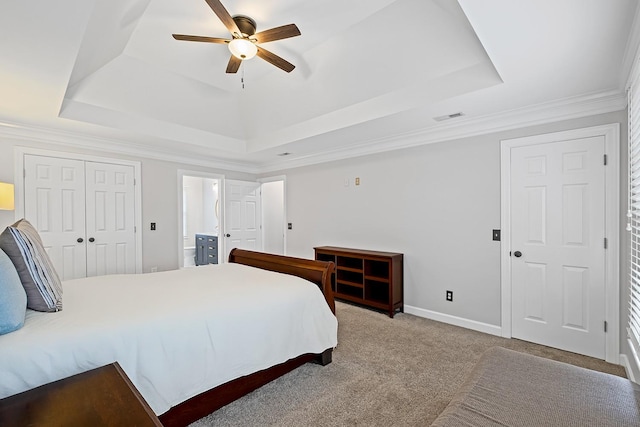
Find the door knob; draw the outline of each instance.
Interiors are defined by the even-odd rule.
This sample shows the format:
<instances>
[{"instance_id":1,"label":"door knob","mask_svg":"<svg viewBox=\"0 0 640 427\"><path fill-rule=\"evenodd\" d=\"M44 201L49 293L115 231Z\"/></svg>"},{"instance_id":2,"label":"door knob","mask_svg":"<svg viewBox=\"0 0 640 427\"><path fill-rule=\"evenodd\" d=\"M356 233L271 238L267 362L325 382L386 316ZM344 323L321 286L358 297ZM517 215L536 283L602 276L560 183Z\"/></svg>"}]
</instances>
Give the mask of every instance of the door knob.
<instances>
[{"instance_id":1,"label":"door knob","mask_svg":"<svg viewBox=\"0 0 640 427\"><path fill-rule=\"evenodd\" d=\"M92 236L90 239L89 237L89 242L92 242L92 244L95 240Z\"/></svg>"},{"instance_id":2,"label":"door knob","mask_svg":"<svg viewBox=\"0 0 640 427\"><path fill-rule=\"evenodd\" d=\"M514 256L518 258L522 256L522 253L519 251L515 251L514 254Z\"/></svg>"},{"instance_id":3,"label":"door knob","mask_svg":"<svg viewBox=\"0 0 640 427\"><path fill-rule=\"evenodd\" d=\"M82 239L81 237L77 239L78 244L79 243L82 243L84 241L83 238Z\"/></svg>"},{"instance_id":4,"label":"door knob","mask_svg":"<svg viewBox=\"0 0 640 427\"><path fill-rule=\"evenodd\" d=\"M232 236L229 234L224 235L227 237L228 237Z\"/></svg>"}]
</instances>

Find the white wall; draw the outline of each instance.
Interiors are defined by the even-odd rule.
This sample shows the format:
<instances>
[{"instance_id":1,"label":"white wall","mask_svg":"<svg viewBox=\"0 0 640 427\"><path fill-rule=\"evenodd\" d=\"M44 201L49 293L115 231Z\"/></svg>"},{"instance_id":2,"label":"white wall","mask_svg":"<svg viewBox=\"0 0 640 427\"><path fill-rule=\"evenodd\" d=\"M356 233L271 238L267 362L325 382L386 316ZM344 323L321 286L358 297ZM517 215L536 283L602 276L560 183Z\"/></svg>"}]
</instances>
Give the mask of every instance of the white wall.
<instances>
[{"instance_id":1,"label":"white wall","mask_svg":"<svg viewBox=\"0 0 640 427\"><path fill-rule=\"evenodd\" d=\"M313 257L313 246L329 245L405 253L405 304L417 308L495 326L501 325L500 288L500 243L492 240L492 229L500 227L500 140L616 122L627 124L625 111L546 125L434 144L285 171L287 178L287 221L294 224L287 236L288 255ZM445 302L445 290L454 290L454 302ZM361 186L354 186L355 177L360 177Z\"/></svg>"},{"instance_id":2,"label":"white wall","mask_svg":"<svg viewBox=\"0 0 640 427\"><path fill-rule=\"evenodd\" d=\"M263 249L265 252L283 255L284 251L284 181L273 181L263 183L261 187L262 197L262 202L263 220L262 224L263 228Z\"/></svg>"},{"instance_id":3,"label":"white wall","mask_svg":"<svg viewBox=\"0 0 640 427\"><path fill-rule=\"evenodd\" d=\"M142 238L143 272L150 272L152 267L157 267L159 271L178 269L178 214L181 210L182 200L178 201L177 174L179 169L185 169L213 173L224 174L226 178L244 180L255 180L255 176L249 174L215 169L211 169L178 163L127 156L109 153L106 146L104 151L80 150L65 146L26 140L20 140L0 134L0 181L15 183L14 158L14 147L18 146L44 149L62 152L73 152L112 158L141 161L142 185ZM0 229L14 222L14 212L0 211ZM150 222L157 222L157 231L150 231Z\"/></svg>"}]
</instances>

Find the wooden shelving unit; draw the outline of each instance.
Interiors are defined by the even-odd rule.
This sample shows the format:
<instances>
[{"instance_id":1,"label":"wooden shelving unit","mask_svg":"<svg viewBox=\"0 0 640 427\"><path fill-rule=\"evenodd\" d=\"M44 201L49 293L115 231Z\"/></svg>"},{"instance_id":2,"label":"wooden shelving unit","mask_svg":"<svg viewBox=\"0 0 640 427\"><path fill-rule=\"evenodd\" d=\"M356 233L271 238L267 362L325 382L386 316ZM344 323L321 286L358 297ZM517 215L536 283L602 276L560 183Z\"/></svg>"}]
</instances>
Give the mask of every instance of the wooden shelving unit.
<instances>
[{"instance_id":1,"label":"wooden shelving unit","mask_svg":"<svg viewBox=\"0 0 640 427\"><path fill-rule=\"evenodd\" d=\"M394 253L324 246L315 248L315 260L330 261L335 262L336 270L332 277L332 288L336 298L372 308L387 311L390 317L393 317L396 311L403 312L403 253Z\"/></svg>"}]
</instances>

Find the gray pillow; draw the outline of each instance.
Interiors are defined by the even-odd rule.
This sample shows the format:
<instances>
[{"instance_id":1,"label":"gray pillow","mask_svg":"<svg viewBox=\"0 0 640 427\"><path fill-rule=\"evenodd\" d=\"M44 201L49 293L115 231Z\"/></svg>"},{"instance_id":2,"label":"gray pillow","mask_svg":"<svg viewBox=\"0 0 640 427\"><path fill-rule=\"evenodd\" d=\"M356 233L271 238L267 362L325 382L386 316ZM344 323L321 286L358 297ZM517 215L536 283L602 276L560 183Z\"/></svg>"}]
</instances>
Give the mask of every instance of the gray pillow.
<instances>
[{"instance_id":1,"label":"gray pillow","mask_svg":"<svg viewBox=\"0 0 640 427\"><path fill-rule=\"evenodd\" d=\"M27 307L34 310L48 312L58 311L62 309L62 285L50 259L43 246L37 231L27 220L23 219L6 228L0 236L0 247L10 258L16 269L27 296Z\"/></svg>"},{"instance_id":2,"label":"gray pillow","mask_svg":"<svg viewBox=\"0 0 640 427\"><path fill-rule=\"evenodd\" d=\"M17 272L9 257L0 248L0 335L14 331L22 327L24 323L26 312L27 297Z\"/></svg>"}]
</instances>

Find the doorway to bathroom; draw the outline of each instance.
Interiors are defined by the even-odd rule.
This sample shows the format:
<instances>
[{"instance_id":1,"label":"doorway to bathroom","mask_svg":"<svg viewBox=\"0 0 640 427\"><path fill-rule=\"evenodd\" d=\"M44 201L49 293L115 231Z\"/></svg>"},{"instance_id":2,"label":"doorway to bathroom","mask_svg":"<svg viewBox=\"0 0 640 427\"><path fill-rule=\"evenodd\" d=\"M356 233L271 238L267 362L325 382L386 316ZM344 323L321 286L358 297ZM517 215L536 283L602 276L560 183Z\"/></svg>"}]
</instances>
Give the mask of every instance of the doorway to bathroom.
<instances>
[{"instance_id":1,"label":"doorway to bathroom","mask_svg":"<svg viewBox=\"0 0 640 427\"><path fill-rule=\"evenodd\" d=\"M179 200L182 201L178 217L180 234L179 239L179 267L190 267L213 263L218 263L221 252L218 243L223 224L222 189L223 176L219 175L188 171L179 171Z\"/></svg>"},{"instance_id":2,"label":"doorway to bathroom","mask_svg":"<svg viewBox=\"0 0 640 427\"><path fill-rule=\"evenodd\" d=\"M282 255L286 255L286 176L280 176L264 178L255 181L226 180L224 176L202 172L178 170L178 198L179 202L178 223L178 260L180 268L209 264L225 263L232 248L255 250Z\"/></svg>"}]
</instances>

